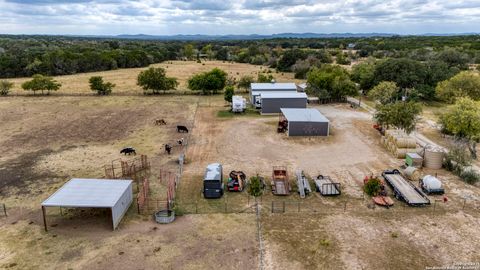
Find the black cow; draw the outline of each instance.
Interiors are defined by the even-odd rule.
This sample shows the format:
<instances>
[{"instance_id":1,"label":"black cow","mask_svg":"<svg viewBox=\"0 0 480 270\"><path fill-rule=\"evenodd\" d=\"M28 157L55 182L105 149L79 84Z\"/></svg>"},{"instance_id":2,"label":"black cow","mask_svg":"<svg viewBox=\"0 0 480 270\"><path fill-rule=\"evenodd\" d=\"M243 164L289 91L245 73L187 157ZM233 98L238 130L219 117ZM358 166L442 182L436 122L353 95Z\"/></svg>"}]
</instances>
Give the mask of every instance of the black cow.
<instances>
[{"instance_id":1,"label":"black cow","mask_svg":"<svg viewBox=\"0 0 480 270\"><path fill-rule=\"evenodd\" d=\"M166 151L168 155L170 155L172 147L171 145L167 144L165 144L165 151Z\"/></svg>"},{"instance_id":2,"label":"black cow","mask_svg":"<svg viewBox=\"0 0 480 270\"><path fill-rule=\"evenodd\" d=\"M120 152L121 154L128 155L126 154L130 155L132 154L136 155L136 150L132 147L127 147L123 148Z\"/></svg>"},{"instance_id":3,"label":"black cow","mask_svg":"<svg viewBox=\"0 0 480 270\"><path fill-rule=\"evenodd\" d=\"M177 132L180 133L187 133L189 132L186 126L177 125Z\"/></svg>"}]
</instances>

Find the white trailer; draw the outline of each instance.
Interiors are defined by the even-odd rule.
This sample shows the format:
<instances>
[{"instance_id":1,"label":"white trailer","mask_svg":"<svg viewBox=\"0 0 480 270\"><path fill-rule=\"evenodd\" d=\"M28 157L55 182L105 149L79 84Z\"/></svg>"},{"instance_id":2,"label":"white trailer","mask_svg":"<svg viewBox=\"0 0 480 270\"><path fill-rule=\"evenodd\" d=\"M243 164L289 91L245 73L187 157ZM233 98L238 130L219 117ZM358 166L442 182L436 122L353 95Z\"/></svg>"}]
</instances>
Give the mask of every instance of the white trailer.
<instances>
[{"instance_id":1,"label":"white trailer","mask_svg":"<svg viewBox=\"0 0 480 270\"><path fill-rule=\"evenodd\" d=\"M245 98L241 96L233 96L232 99L232 112L238 113L239 112L243 112L245 111L247 102Z\"/></svg>"}]
</instances>

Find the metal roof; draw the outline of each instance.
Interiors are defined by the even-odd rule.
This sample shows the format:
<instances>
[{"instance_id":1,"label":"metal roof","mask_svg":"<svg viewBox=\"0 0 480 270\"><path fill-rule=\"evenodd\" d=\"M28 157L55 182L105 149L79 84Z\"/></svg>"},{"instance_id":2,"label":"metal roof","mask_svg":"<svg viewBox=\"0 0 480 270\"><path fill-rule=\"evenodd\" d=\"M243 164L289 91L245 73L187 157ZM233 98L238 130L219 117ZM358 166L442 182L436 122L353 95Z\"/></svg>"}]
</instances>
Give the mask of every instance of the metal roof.
<instances>
[{"instance_id":1,"label":"metal roof","mask_svg":"<svg viewBox=\"0 0 480 270\"><path fill-rule=\"evenodd\" d=\"M266 91L283 91L281 90L288 91L297 90L297 87L295 83L251 83L251 87L250 87L252 91L257 91L261 90Z\"/></svg>"},{"instance_id":2,"label":"metal roof","mask_svg":"<svg viewBox=\"0 0 480 270\"><path fill-rule=\"evenodd\" d=\"M260 95L262 99L275 98L302 98L306 99L307 97L307 95L305 93L301 92L282 92L278 93L266 92L262 92Z\"/></svg>"},{"instance_id":3,"label":"metal roof","mask_svg":"<svg viewBox=\"0 0 480 270\"><path fill-rule=\"evenodd\" d=\"M85 179L75 178L70 180L43 202L41 206L52 206L75 207L85 207L108 208L114 207L117 202L132 183L132 180L118 180L96 179Z\"/></svg>"},{"instance_id":4,"label":"metal roof","mask_svg":"<svg viewBox=\"0 0 480 270\"><path fill-rule=\"evenodd\" d=\"M222 178L221 173L222 175L222 168L221 164L217 163L213 163L208 165L204 176L204 180L221 180Z\"/></svg>"},{"instance_id":5,"label":"metal roof","mask_svg":"<svg viewBox=\"0 0 480 270\"><path fill-rule=\"evenodd\" d=\"M329 120L316 109L306 108L308 109L298 108L281 108L281 111L288 121L295 122L329 122Z\"/></svg>"}]
</instances>

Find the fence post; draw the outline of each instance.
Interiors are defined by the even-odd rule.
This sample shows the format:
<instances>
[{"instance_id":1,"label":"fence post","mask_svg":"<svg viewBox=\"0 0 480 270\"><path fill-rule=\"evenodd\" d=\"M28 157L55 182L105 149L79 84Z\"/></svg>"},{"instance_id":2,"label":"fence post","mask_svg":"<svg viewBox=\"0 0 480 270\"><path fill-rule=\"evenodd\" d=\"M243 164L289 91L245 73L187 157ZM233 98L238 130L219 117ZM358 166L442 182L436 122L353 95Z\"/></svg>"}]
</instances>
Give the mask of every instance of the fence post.
<instances>
[{"instance_id":1,"label":"fence post","mask_svg":"<svg viewBox=\"0 0 480 270\"><path fill-rule=\"evenodd\" d=\"M271 213L274 213L274 201L272 201L271 204Z\"/></svg>"},{"instance_id":2,"label":"fence post","mask_svg":"<svg viewBox=\"0 0 480 270\"><path fill-rule=\"evenodd\" d=\"M347 206L347 202L345 200L344 205L344 213L346 210Z\"/></svg>"},{"instance_id":3,"label":"fence post","mask_svg":"<svg viewBox=\"0 0 480 270\"><path fill-rule=\"evenodd\" d=\"M3 210L6 217L7 215L6 206L3 202Z\"/></svg>"},{"instance_id":4,"label":"fence post","mask_svg":"<svg viewBox=\"0 0 480 270\"><path fill-rule=\"evenodd\" d=\"M195 206L195 213L198 214L198 204L196 201Z\"/></svg>"}]
</instances>

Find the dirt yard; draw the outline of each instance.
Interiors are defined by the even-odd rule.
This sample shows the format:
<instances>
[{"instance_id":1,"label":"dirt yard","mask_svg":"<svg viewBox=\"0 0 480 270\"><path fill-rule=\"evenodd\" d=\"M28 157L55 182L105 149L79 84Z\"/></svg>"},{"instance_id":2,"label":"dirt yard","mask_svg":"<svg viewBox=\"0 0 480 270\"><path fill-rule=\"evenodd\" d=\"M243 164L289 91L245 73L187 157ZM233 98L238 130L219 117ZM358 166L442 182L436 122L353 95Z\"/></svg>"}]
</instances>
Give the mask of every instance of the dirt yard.
<instances>
[{"instance_id":1,"label":"dirt yard","mask_svg":"<svg viewBox=\"0 0 480 270\"><path fill-rule=\"evenodd\" d=\"M155 97L131 96L87 97L11 97L0 99L0 146L4 154L0 158L0 202L7 205L8 217L0 216L0 268L20 269L255 269L262 266L266 269L423 269L427 266L443 266L458 263L479 262L480 236L478 232L480 189L465 184L444 170L424 172L438 175L443 181L450 202L419 209L410 208L399 202L391 209L371 208L370 200L362 194L362 180L365 175L378 174L384 169L398 167L403 161L392 158L380 144L380 136L373 128L369 114L341 104L316 106L332 122L331 136L327 138L290 138L276 132L277 116L242 115L231 117L220 117L218 112L226 110L223 97L173 96L168 95ZM171 224L163 226L153 222L150 215L138 215L133 205L116 231L111 231L104 211L68 210L61 216L57 208L48 210L49 232L45 233L39 204L71 177L104 177L103 165L119 158L133 159L118 153L123 146L134 146L139 154L147 154L152 164L152 191L158 197L165 192L157 180L159 169L175 169L180 148L176 148L170 157L163 152L163 145L188 135L175 133L176 124L184 124L190 129L184 174L178 190L178 211L186 213ZM257 225L252 199L244 193L228 193L220 200L204 200L201 195L202 177L206 164L218 161L224 165L224 175L233 170L242 170L249 176L259 174L268 180L273 165L286 165L292 177L296 169L303 169L308 176L328 175L342 183L342 195L333 199L314 194L301 200L294 189L288 197L277 197L268 192L260 199L260 232L263 250L259 249ZM286 213L272 213L272 202L286 203ZM167 126L153 125L156 118L166 119ZM431 196L432 203L442 197Z\"/></svg>"}]
</instances>

